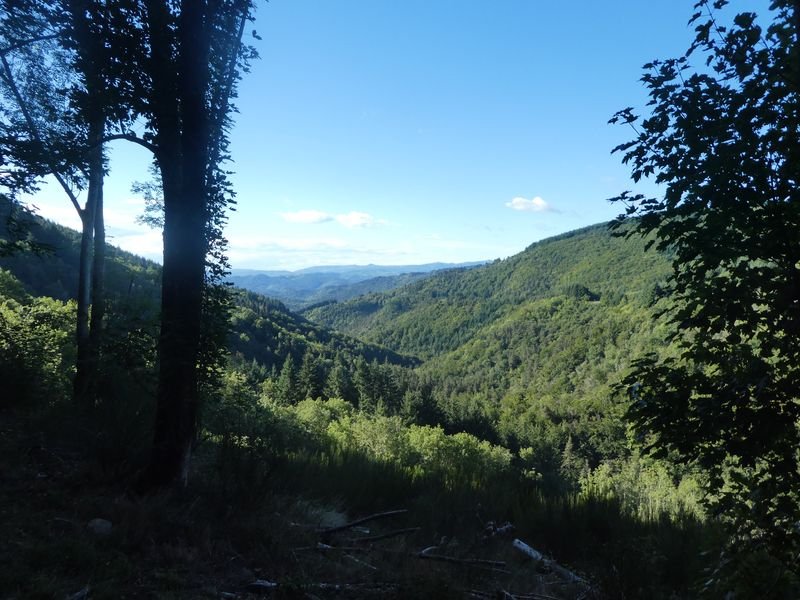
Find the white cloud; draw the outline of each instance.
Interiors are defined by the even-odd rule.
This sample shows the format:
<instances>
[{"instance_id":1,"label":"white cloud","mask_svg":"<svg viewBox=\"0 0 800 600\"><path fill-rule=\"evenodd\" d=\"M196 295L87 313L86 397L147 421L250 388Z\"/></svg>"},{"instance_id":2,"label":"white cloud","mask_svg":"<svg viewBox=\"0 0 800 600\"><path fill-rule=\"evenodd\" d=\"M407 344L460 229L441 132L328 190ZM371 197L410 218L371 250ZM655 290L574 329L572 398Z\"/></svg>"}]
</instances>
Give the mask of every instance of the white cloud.
<instances>
[{"instance_id":1,"label":"white cloud","mask_svg":"<svg viewBox=\"0 0 800 600\"><path fill-rule=\"evenodd\" d=\"M322 223L331 221L335 218L324 212L316 210L300 210L300 211L280 213L281 217L286 221L291 223L312 224Z\"/></svg>"},{"instance_id":2,"label":"white cloud","mask_svg":"<svg viewBox=\"0 0 800 600\"><path fill-rule=\"evenodd\" d=\"M371 227L376 225L385 224L384 220L377 219L371 215L367 213L355 211L344 214L340 214L336 216L336 221L345 227L350 228L362 228Z\"/></svg>"},{"instance_id":3,"label":"white cloud","mask_svg":"<svg viewBox=\"0 0 800 600\"><path fill-rule=\"evenodd\" d=\"M515 197L509 202L505 203L505 206L517 211L532 212L551 212L555 210L544 200L538 196L531 199L527 199L522 197Z\"/></svg>"},{"instance_id":4,"label":"white cloud","mask_svg":"<svg viewBox=\"0 0 800 600\"><path fill-rule=\"evenodd\" d=\"M109 234L109 242L127 251L161 263L163 255L162 250L163 238L160 230L150 230L140 231L128 231L124 233L116 235Z\"/></svg>"},{"instance_id":5,"label":"white cloud","mask_svg":"<svg viewBox=\"0 0 800 600\"><path fill-rule=\"evenodd\" d=\"M292 212L279 213L283 220L290 223L301 224L318 224L336 221L341 225L349 229L360 228L366 228L384 224L387 222L381 219L377 219L368 213L356 211L333 215L322 211L311 209L305 209Z\"/></svg>"},{"instance_id":6,"label":"white cloud","mask_svg":"<svg viewBox=\"0 0 800 600\"><path fill-rule=\"evenodd\" d=\"M397 264L400 253L394 250L360 245L352 245L350 241L335 237L320 237L266 236L255 234L251 235L234 235L230 237L231 245L227 253L233 265L238 268L274 269L278 268L295 269L303 267L327 264L365 264L376 261L376 257L385 256L386 264Z\"/></svg>"}]
</instances>

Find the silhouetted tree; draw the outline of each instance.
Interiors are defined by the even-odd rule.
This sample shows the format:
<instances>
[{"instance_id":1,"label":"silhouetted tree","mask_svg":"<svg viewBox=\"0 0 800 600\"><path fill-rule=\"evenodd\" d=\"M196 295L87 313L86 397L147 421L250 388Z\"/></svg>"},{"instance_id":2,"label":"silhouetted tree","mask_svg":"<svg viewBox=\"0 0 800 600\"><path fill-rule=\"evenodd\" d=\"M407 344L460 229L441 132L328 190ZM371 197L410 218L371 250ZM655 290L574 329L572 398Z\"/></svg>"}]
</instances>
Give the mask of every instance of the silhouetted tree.
<instances>
[{"instance_id":1,"label":"silhouetted tree","mask_svg":"<svg viewBox=\"0 0 800 600\"><path fill-rule=\"evenodd\" d=\"M684 57L647 64L643 80L650 92L650 115L642 121L626 108L611 120L634 126L636 137L615 150L623 152L635 181L650 176L664 189L663 197L653 198L625 193L614 199L627 205L625 217L638 217L633 232L654 235L656 248L674 253L672 283L666 306L680 355L661 359L653 355L639 360L623 383L631 398L629 415L650 453L700 465L707 473L707 505L733 525L739 550L765 546L794 570L800 543L800 342L800 80L800 2L773 0L771 22L764 31L753 12L738 13L729 28L718 25L714 14L726 1L696 3L696 39Z\"/></svg>"},{"instance_id":2,"label":"silhouetted tree","mask_svg":"<svg viewBox=\"0 0 800 600\"><path fill-rule=\"evenodd\" d=\"M227 158L227 129L229 125L230 102L240 67L251 54L240 44L245 24L251 16L252 4L249 0L183 0L179 3L154 0L144 0L142 16L148 54L144 63L148 87L143 113L147 120L149 132L145 138L156 147L155 158L162 179L164 207L164 243L161 328L159 343L159 379L153 453L143 483L147 486L160 486L187 479L192 446L195 437L198 408L198 365L202 358L204 295L208 272L208 254L220 253L225 240L208 233L218 232L224 221L224 208L230 197L230 189L219 163Z\"/></svg>"}]
</instances>

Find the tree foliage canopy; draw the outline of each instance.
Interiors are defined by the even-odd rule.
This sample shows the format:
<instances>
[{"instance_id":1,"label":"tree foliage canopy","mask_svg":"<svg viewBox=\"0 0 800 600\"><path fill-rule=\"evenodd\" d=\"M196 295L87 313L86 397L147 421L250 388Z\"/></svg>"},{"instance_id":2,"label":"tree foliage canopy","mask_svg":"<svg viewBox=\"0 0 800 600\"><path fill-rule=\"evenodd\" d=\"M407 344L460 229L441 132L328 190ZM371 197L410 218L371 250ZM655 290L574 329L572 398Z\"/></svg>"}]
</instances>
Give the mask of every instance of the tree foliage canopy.
<instances>
[{"instance_id":1,"label":"tree foliage canopy","mask_svg":"<svg viewBox=\"0 0 800 600\"><path fill-rule=\"evenodd\" d=\"M708 502L714 510L728 518L742 538L767 547L790 561L800 542L800 400L800 239L797 234L800 221L800 4L789 0L775 0L771 6L771 23L764 29L754 12L739 13L728 28L716 20L726 0L697 2L693 22L697 38L683 57L646 64L643 80L650 93L650 114L643 121L627 108L611 119L634 127L635 139L616 148L631 167L634 181L651 176L665 191L660 199L625 192L615 199L628 207L619 220L638 216L636 232L655 235L656 247L673 253L672 286L664 306L674 326L673 338L681 352L663 361L651 356L639 360L624 384L632 400L629 414L650 451L701 465L708 473Z\"/></svg>"}]
</instances>

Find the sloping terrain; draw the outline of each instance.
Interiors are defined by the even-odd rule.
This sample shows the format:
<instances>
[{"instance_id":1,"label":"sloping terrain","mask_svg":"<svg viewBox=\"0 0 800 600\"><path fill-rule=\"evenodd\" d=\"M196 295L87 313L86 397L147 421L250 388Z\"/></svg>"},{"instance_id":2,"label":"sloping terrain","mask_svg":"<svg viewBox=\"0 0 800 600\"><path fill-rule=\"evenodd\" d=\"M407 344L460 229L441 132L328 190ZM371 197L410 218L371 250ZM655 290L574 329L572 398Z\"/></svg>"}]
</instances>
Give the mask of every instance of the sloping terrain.
<instances>
[{"instance_id":1,"label":"sloping terrain","mask_svg":"<svg viewBox=\"0 0 800 600\"><path fill-rule=\"evenodd\" d=\"M457 265L442 263L431 263L420 265L408 265L386 266L373 265L357 266L353 265L312 267L295 271L262 271L233 269L227 280L239 287L282 301L294 311L324 302L347 300L366 293L387 291L427 277L436 271L449 268L474 266L481 263L468 263Z\"/></svg>"},{"instance_id":2,"label":"sloping terrain","mask_svg":"<svg viewBox=\"0 0 800 600\"><path fill-rule=\"evenodd\" d=\"M268 372L274 367L279 369L289 354L298 364L307 350L324 362L340 354L345 361L352 362L356 357L395 364L411 365L418 362L376 344L362 342L345 335L332 332L292 312L280 302L252 292L235 289L229 346L235 361L241 365L255 361L263 372ZM40 254L22 253L0 259L0 268L10 271L25 287L31 296L46 296L64 300L76 297L80 236L78 232L37 217L29 223L31 237L46 249ZM139 321L154 323L159 309L160 265L109 245L107 249L106 274L106 292L111 310L129 315L135 309Z\"/></svg>"},{"instance_id":3,"label":"sloping terrain","mask_svg":"<svg viewBox=\"0 0 800 600\"><path fill-rule=\"evenodd\" d=\"M445 271L397 290L315 308L303 313L320 324L368 341L379 341L395 351L419 357L424 363L415 371L420 384L416 392L424 404L436 406L442 420L451 431L465 431L515 447L535 447L536 468L558 473L565 453L574 452L592 467L623 452L626 443L622 415L625 408L612 391L635 357L664 347L664 325L654 317L653 303L660 297L671 266L663 255L645 249L644 239L613 236L605 225L597 225L533 244L519 255L475 269Z\"/></svg>"},{"instance_id":4,"label":"sloping terrain","mask_svg":"<svg viewBox=\"0 0 800 600\"><path fill-rule=\"evenodd\" d=\"M654 252L645 252L643 240L614 237L604 223L535 243L524 251L507 259L471 269L456 269L439 272L424 280L385 293L371 294L345 302L326 305L307 310L304 314L317 323L365 340L379 342L397 351L428 359L455 349L471 340L484 328L510 315L529 303L561 296L600 302L608 308L631 303L646 304L670 270L667 260Z\"/></svg>"}]
</instances>

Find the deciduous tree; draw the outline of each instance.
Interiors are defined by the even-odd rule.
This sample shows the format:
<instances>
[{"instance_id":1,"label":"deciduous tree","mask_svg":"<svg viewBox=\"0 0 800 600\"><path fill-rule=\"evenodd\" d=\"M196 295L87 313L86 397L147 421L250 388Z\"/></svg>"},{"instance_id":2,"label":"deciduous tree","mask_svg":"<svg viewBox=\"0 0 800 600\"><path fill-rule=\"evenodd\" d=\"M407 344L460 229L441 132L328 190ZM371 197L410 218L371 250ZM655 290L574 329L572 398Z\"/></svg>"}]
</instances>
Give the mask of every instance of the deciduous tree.
<instances>
[{"instance_id":1,"label":"deciduous tree","mask_svg":"<svg viewBox=\"0 0 800 600\"><path fill-rule=\"evenodd\" d=\"M198 365L202 356L202 323L208 254L221 250L216 244L221 238L209 237L209 226L219 228L230 189L219 164L227 158L227 129L229 125L230 102L239 70L250 55L241 43L245 22L251 18L253 7L251 0L185 0L175 3L158 0L144 0L142 16L148 54L143 63L147 79L146 101L143 112L148 128L147 140L155 146L155 160L162 178L164 207L164 241L161 328L159 343L159 379L153 453L143 483L147 486L160 486L186 480L198 413Z\"/></svg>"},{"instance_id":2,"label":"deciduous tree","mask_svg":"<svg viewBox=\"0 0 800 600\"><path fill-rule=\"evenodd\" d=\"M795 569L800 542L800 235L800 2L773 0L770 15L737 14L728 28L716 20L726 0L696 3L696 39L683 57L646 64L643 80L650 93L649 115L641 120L628 108L611 119L634 127L635 139L617 148L631 166L634 181L651 176L664 192L659 198L625 193L614 199L628 206L620 221L636 216L635 232L654 235L655 246L673 254L672 283L665 309L671 320L679 355L661 359L652 355L638 361L624 383L631 400L629 415L650 452L701 466L707 474L707 505L734 527L739 548L765 547Z\"/></svg>"}]
</instances>

